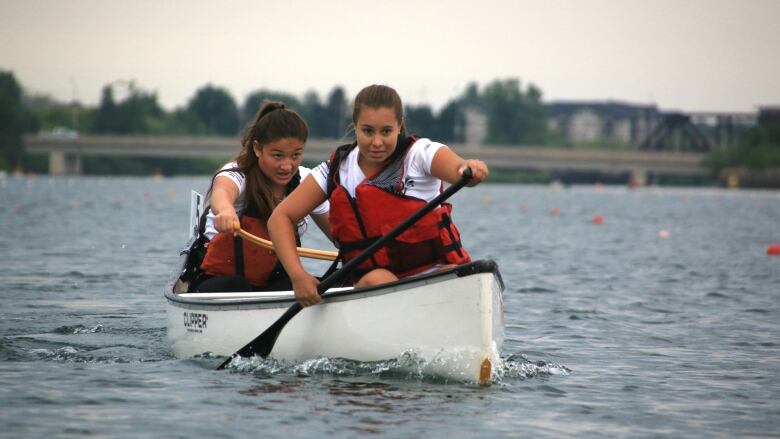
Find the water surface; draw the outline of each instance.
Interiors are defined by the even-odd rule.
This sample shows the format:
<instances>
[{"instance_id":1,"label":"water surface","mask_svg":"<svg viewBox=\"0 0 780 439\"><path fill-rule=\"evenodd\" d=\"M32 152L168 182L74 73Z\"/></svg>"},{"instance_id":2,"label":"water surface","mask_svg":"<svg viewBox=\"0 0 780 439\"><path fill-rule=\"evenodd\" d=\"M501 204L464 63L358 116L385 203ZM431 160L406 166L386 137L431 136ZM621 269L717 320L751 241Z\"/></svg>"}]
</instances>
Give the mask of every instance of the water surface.
<instances>
[{"instance_id":1,"label":"water surface","mask_svg":"<svg viewBox=\"0 0 780 439\"><path fill-rule=\"evenodd\" d=\"M455 216L472 256L497 260L505 282L506 340L497 378L491 387L448 381L418 371L413 357L366 364L321 358L299 363L258 361L245 368L218 372L209 369L214 359L174 360L166 343L163 289L187 235L190 188L205 192L208 177L164 179L73 177L16 177L0 180L0 359L0 436L15 437L323 437L659 437L777 436L780 426L780 324L780 258L765 255L767 245L780 241L780 193L715 189L552 187L486 184L455 195ZM316 231L305 236L304 246L328 249L325 239ZM604 219L600 226L591 221L596 214Z\"/></svg>"}]
</instances>

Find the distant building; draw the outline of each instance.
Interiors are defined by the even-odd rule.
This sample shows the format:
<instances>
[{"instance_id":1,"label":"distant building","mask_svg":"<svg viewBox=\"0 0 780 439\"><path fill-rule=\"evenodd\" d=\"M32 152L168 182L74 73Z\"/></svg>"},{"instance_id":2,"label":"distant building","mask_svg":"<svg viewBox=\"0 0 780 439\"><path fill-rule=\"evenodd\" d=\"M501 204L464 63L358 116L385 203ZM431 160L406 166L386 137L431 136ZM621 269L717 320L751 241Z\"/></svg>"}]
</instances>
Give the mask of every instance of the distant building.
<instances>
[{"instance_id":1,"label":"distant building","mask_svg":"<svg viewBox=\"0 0 780 439\"><path fill-rule=\"evenodd\" d=\"M488 133L488 118L486 113L482 110L473 106L468 106L463 111L464 124L463 131L463 140L466 145L477 146L484 144L486 138Z\"/></svg>"},{"instance_id":2,"label":"distant building","mask_svg":"<svg viewBox=\"0 0 780 439\"><path fill-rule=\"evenodd\" d=\"M548 104L549 117L548 122L548 128L552 131L558 132L569 142L590 142L600 140L613 140L618 142L638 144L648 135L657 124L662 116L655 105L635 105L618 102L559 101Z\"/></svg>"},{"instance_id":3,"label":"distant building","mask_svg":"<svg viewBox=\"0 0 780 439\"><path fill-rule=\"evenodd\" d=\"M607 141L633 145L639 147L650 138L657 136L669 122L683 116L687 125L686 132L695 131L701 140L718 145L734 145L744 132L757 123L772 124L780 123L780 106L769 106L760 108L759 114L753 113L702 112L694 113L684 113L660 110L654 105L639 105L614 101L557 101L546 104L548 116L547 126L550 131L558 133L568 144ZM455 127L456 137L468 145L478 146L485 143L488 136L488 116L483 108L477 105L470 105L463 110L463 117ZM670 132L668 136L679 137L679 133Z\"/></svg>"},{"instance_id":4,"label":"distant building","mask_svg":"<svg viewBox=\"0 0 780 439\"><path fill-rule=\"evenodd\" d=\"M758 115L758 124L764 127L768 127L771 125L776 126L780 126L780 106L768 106L764 107L760 107Z\"/></svg>"}]
</instances>

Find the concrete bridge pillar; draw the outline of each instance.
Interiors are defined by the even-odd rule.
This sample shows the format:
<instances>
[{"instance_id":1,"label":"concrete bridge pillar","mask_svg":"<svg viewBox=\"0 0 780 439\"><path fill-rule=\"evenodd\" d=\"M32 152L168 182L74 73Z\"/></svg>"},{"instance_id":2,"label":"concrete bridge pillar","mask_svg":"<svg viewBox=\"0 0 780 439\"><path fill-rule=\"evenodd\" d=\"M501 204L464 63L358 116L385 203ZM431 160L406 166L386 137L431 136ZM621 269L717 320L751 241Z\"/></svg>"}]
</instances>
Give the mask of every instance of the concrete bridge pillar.
<instances>
[{"instance_id":1,"label":"concrete bridge pillar","mask_svg":"<svg viewBox=\"0 0 780 439\"><path fill-rule=\"evenodd\" d=\"M648 173L646 169L635 168L630 171L629 181L628 185L631 187L642 187L646 185L648 178Z\"/></svg>"},{"instance_id":2,"label":"concrete bridge pillar","mask_svg":"<svg viewBox=\"0 0 780 439\"><path fill-rule=\"evenodd\" d=\"M51 151L49 154L49 171L50 175L78 175L82 173L82 162L80 154L70 153L62 151Z\"/></svg>"}]
</instances>

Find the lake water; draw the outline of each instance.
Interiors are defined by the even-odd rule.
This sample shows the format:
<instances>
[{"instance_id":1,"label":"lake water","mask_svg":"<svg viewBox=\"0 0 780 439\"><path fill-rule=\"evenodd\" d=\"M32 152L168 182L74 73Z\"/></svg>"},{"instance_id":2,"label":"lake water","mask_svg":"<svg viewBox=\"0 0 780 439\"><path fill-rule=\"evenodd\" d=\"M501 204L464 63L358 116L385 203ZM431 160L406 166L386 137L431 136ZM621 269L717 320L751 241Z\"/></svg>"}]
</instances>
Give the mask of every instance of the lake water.
<instances>
[{"instance_id":1,"label":"lake water","mask_svg":"<svg viewBox=\"0 0 780 439\"><path fill-rule=\"evenodd\" d=\"M322 360L291 364L262 361L244 371L213 371L201 360L174 360L166 343L163 290L187 236L190 189L205 192L209 177L164 179L5 177L0 184L0 437L447 437L778 437L780 420L780 257L765 255L768 244L780 242L780 193L713 189L580 187L566 188L487 184L461 191L453 199L456 219L472 256L497 260L505 282L506 338L498 376L489 388L393 369L393 363L367 364ZM305 236L304 246L329 249L319 231Z\"/></svg>"}]
</instances>

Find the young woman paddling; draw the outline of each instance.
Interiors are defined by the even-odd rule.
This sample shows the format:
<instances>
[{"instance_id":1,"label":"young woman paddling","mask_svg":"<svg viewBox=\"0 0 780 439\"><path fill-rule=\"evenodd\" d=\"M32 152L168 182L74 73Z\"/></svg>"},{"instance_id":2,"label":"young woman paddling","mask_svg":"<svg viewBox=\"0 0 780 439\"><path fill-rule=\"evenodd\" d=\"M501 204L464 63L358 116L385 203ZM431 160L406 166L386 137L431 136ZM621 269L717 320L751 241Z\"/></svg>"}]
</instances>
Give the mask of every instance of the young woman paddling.
<instances>
[{"instance_id":1,"label":"young woman paddling","mask_svg":"<svg viewBox=\"0 0 780 439\"><path fill-rule=\"evenodd\" d=\"M252 124L246 129L242 141L242 150L235 160L225 165L214 176L209 193L210 209L207 214L203 234L207 240L205 257L200 267L204 274L190 290L201 292L245 291L263 289L290 289L290 283L274 252L243 241L237 234L240 228L265 239L269 239L266 223L275 207L311 172L308 168L300 166L308 133L307 125L299 115L278 102L268 102L263 105ZM329 236L328 203L324 202L311 208L311 216L317 225ZM296 221L297 228L290 230L295 242L306 231L306 219L302 217Z\"/></svg>"},{"instance_id":2,"label":"young woman paddling","mask_svg":"<svg viewBox=\"0 0 780 439\"><path fill-rule=\"evenodd\" d=\"M305 271L295 251L294 225L319 204L329 199L332 237L339 247L343 261L348 261L432 199L442 190L443 180L451 184L458 181L465 168L470 168L473 176L468 185L473 187L488 176L488 168L484 162L477 160L464 160L444 145L427 139L409 135L405 132L402 102L395 90L387 86L373 85L362 89L355 99L353 113L356 142L336 148L329 160L316 167L293 194L277 207L269 220L269 231L279 258L290 276L297 300L303 306L311 306L321 300L316 290L318 280ZM358 267L352 279L358 287L381 284L442 267L448 264L458 264L470 261L469 255L461 245L458 231L451 219L451 206L445 203L427 215Z\"/></svg>"}]
</instances>

